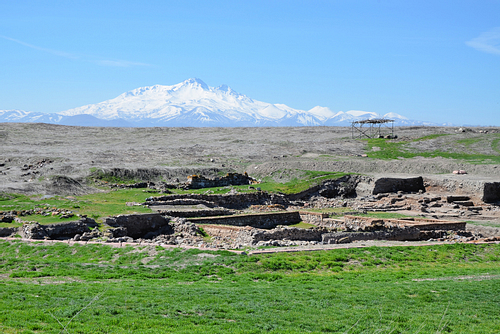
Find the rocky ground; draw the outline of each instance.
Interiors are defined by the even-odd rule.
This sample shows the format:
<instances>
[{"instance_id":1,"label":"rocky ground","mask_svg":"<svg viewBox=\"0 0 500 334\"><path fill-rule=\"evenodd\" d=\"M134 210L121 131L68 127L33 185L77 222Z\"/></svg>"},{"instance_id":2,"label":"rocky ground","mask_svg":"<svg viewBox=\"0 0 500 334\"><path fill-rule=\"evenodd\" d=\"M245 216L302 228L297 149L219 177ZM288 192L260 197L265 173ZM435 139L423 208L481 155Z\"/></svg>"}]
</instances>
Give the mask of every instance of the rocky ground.
<instances>
[{"instance_id":1,"label":"rocky ground","mask_svg":"<svg viewBox=\"0 0 500 334\"><path fill-rule=\"evenodd\" d=\"M351 128L343 127L249 128L112 128L76 127L42 124L27 124L1 123L0 128L0 191L46 193L66 192L75 194L93 190L73 184L67 179L53 179L55 175L70 177L84 186L83 181L92 168L142 169L143 174L160 174L166 180L182 179L196 171L209 176L221 171L248 172L251 176L262 177L270 175L284 181L294 177L294 170L317 170L354 172L372 175L448 175L456 169L466 170L468 175L462 179L478 178L500 178L500 168L493 164L468 164L452 159L419 157L410 159L384 160L366 158L366 142L352 137ZM470 131L461 132L451 127L401 127L394 130L400 140L410 140L433 134L451 134L423 142L419 140L420 150L440 150L454 152L473 150L477 153L500 154L485 145L481 145L481 137L500 130L493 128L474 128ZM474 138L472 145L468 143L461 144L459 140Z\"/></svg>"}]
</instances>

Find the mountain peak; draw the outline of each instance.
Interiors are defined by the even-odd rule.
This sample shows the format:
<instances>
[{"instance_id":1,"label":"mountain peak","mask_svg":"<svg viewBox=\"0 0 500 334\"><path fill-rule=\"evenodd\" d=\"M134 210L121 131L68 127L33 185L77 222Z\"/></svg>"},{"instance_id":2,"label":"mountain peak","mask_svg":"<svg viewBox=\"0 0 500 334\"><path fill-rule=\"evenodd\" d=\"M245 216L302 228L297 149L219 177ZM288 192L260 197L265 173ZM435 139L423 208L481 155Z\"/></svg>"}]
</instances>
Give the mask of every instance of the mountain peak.
<instances>
[{"instance_id":1,"label":"mountain peak","mask_svg":"<svg viewBox=\"0 0 500 334\"><path fill-rule=\"evenodd\" d=\"M198 78L189 78L181 83L180 85L179 83L179 87L200 87L204 90L208 90L210 89L209 87L205 82Z\"/></svg>"}]
</instances>

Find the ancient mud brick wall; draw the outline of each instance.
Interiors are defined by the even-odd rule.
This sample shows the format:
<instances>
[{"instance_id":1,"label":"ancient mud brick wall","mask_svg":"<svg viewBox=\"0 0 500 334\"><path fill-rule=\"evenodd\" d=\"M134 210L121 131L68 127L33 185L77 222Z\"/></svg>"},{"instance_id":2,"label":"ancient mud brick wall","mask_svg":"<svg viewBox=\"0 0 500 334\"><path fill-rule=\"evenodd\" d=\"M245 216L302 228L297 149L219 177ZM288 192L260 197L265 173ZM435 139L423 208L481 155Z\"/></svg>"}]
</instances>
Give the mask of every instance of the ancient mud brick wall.
<instances>
[{"instance_id":1,"label":"ancient mud brick wall","mask_svg":"<svg viewBox=\"0 0 500 334\"><path fill-rule=\"evenodd\" d=\"M236 215L220 217L214 217L192 218L188 220L194 223L203 224L229 225L236 226L250 226L260 228L272 228L278 225L287 225L299 223L301 220L300 216L298 212L279 212L277 213L251 214L245 215Z\"/></svg>"}]
</instances>

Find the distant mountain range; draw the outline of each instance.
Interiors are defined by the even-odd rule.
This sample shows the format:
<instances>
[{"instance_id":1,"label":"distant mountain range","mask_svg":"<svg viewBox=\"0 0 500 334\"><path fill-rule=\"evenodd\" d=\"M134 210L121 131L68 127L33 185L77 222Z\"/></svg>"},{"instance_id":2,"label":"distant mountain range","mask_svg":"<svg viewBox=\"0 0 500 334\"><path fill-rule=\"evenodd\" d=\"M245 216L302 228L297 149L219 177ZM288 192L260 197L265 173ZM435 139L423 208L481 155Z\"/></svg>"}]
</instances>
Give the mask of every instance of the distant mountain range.
<instances>
[{"instance_id":1,"label":"distant mountain range","mask_svg":"<svg viewBox=\"0 0 500 334\"><path fill-rule=\"evenodd\" d=\"M44 113L16 110L0 110L0 122L35 122L67 125L90 126L145 127L160 126L177 127L181 126L198 127L244 127L267 126L315 126L319 125L336 126L346 126L358 120L385 118L394 120L396 125L439 125L433 123L410 120L403 116L393 113L382 115L371 112L360 111L334 112L328 108L318 106L306 111L291 108L283 104L273 104L254 100L233 90L225 84L216 88L207 86L201 79L189 79L181 83L170 86L157 85L139 88L122 94L115 98L99 103L68 110L58 113Z\"/></svg>"}]
</instances>

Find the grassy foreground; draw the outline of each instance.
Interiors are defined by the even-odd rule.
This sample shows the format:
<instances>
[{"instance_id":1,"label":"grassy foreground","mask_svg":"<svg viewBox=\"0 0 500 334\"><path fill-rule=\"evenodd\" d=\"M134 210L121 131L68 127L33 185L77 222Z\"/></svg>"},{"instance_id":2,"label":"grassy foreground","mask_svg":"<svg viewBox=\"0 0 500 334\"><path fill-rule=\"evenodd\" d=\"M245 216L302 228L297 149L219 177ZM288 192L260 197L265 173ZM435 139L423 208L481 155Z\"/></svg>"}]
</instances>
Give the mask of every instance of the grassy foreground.
<instances>
[{"instance_id":1,"label":"grassy foreground","mask_svg":"<svg viewBox=\"0 0 500 334\"><path fill-rule=\"evenodd\" d=\"M305 333L500 333L500 245L476 245L462 244L422 247L368 248L310 252L267 254L247 256L224 252L211 252L199 250L162 249L158 247L114 248L104 245L71 246L67 245L0 241L0 332L9 333Z\"/></svg>"}]
</instances>

